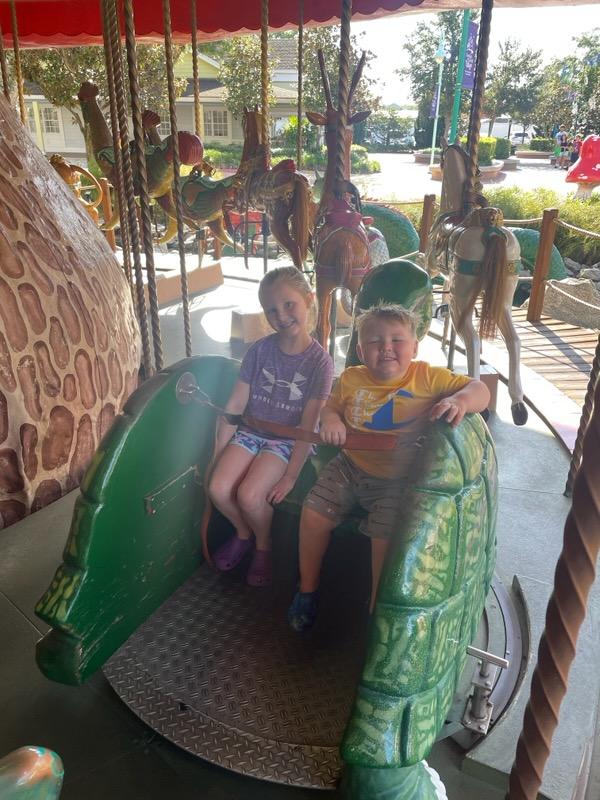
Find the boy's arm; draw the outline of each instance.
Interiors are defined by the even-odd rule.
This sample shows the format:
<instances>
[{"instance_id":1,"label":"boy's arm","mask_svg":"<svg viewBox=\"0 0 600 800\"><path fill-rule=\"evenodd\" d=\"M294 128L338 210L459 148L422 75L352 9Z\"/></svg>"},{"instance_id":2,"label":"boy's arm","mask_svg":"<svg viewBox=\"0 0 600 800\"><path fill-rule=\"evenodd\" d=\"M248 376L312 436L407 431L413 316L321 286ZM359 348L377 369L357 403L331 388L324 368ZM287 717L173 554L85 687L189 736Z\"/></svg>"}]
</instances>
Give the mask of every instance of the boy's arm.
<instances>
[{"instance_id":1,"label":"boy's arm","mask_svg":"<svg viewBox=\"0 0 600 800\"><path fill-rule=\"evenodd\" d=\"M250 384L238 379L230 396L225 407L225 411L234 414L241 414L245 409L249 398ZM222 417L218 417L216 425L216 434L213 460L215 460L228 443L236 430L236 426L230 424Z\"/></svg>"},{"instance_id":2,"label":"boy's arm","mask_svg":"<svg viewBox=\"0 0 600 800\"><path fill-rule=\"evenodd\" d=\"M453 394L446 397L436 403L430 411L430 420L436 420L442 417L454 427L458 425L467 413L483 411L488 406L490 399L490 394L486 385L478 380L471 380L468 384Z\"/></svg>"},{"instance_id":3,"label":"boy's arm","mask_svg":"<svg viewBox=\"0 0 600 800\"><path fill-rule=\"evenodd\" d=\"M328 404L323 407L320 417L320 429L319 431L322 441L328 444L338 446L343 446L346 439L346 427L340 412Z\"/></svg>"}]
</instances>

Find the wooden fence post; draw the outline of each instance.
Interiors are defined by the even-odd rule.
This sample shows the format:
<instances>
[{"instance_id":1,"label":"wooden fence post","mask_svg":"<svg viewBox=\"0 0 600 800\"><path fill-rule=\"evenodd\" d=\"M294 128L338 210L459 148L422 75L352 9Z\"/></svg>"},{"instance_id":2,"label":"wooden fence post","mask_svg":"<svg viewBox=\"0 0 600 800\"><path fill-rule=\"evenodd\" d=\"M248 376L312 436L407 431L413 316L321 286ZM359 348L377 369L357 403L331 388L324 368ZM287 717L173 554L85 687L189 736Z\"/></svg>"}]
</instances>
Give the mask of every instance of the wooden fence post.
<instances>
[{"instance_id":1,"label":"wooden fence post","mask_svg":"<svg viewBox=\"0 0 600 800\"><path fill-rule=\"evenodd\" d=\"M108 222L112 217L113 212L110 191L110 186L107 178L103 177L98 180L102 188L102 206L104 221ZM114 253L116 250L116 239L114 229L105 231L104 230L104 235Z\"/></svg>"},{"instance_id":2,"label":"wooden fence post","mask_svg":"<svg viewBox=\"0 0 600 800\"><path fill-rule=\"evenodd\" d=\"M430 232L433 222L435 207L436 196L433 194L424 195L422 216L420 225L419 236L419 248L420 252L425 252Z\"/></svg>"},{"instance_id":3,"label":"wooden fence post","mask_svg":"<svg viewBox=\"0 0 600 800\"><path fill-rule=\"evenodd\" d=\"M540 233L540 238L534 270L531 293L529 300L527 314L527 322L539 322L542 313L545 289L545 284L548 274L556 228L556 223L559 212L556 208L544 209Z\"/></svg>"}]
</instances>

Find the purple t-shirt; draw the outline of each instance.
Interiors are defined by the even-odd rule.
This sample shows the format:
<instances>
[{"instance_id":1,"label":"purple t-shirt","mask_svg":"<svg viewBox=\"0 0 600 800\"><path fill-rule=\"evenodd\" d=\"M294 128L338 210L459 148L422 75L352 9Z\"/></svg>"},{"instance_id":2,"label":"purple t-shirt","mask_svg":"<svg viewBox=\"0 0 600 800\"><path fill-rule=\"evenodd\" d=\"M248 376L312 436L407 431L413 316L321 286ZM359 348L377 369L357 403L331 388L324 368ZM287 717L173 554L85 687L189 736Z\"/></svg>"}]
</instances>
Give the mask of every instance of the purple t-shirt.
<instances>
[{"instance_id":1,"label":"purple t-shirt","mask_svg":"<svg viewBox=\"0 0 600 800\"><path fill-rule=\"evenodd\" d=\"M239 378L250 385L249 399L244 414L257 418L295 427L300 425L302 414L307 401L311 399L327 399L330 393L333 376L333 360L315 339L301 354L289 355L282 352L276 343L276 334L272 334L253 344L243 358Z\"/></svg>"}]
</instances>

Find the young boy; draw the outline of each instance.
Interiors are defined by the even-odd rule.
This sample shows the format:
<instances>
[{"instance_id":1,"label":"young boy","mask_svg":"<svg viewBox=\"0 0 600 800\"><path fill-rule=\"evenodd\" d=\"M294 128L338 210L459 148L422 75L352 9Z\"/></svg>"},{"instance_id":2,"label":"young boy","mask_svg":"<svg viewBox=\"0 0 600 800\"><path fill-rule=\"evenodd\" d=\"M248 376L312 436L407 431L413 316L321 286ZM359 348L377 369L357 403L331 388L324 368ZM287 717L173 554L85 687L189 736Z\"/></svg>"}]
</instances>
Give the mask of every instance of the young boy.
<instances>
[{"instance_id":1,"label":"young boy","mask_svg":"<svg viewBox=\"0 0 600 800\"><path fill-rule=\"evenodd\" d=\"M443 417L455 427L467 413L485 410L489 401L489 391L482 382L454 374L445 368L433 367L422 361L414 361L418 348L414 316L400 305L380 304L360 316L357 321L358 337L357 353L363 365L344 369L320 415L320 436L325 443L344 447L347 429L369 432L394 433L398 439L397 447L390 451L341 451L324 469L304 502L300 524L300 585L288 612L289 623L297 631L307 630L315 622L321 566L333 530L357 504L369 513L361 523L360 530L371 538L372 572L371 611L374 605L380 575L399 508L399 496L406 483L419 442L430 421Z\"/></svg>"}]
</instances>

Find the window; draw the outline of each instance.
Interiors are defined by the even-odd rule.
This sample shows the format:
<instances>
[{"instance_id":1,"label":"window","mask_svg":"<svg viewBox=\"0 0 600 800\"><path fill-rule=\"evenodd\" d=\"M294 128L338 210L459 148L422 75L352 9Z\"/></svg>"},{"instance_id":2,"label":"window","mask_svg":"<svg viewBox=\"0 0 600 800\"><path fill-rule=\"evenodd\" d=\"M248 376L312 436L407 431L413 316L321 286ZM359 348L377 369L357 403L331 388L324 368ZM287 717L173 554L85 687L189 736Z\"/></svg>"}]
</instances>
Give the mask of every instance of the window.
<instances>
[{"instance_id":1,"label":"window","mask_svg":"<svg viewBox=\"0 0 600 800\"><path fill-rule=\"evenodd\" d=\"M228 137L228 112L225 110L204 110L204 132L206 137Z\"/></svg>"},{"instance_id":2,"label":"window","mask_svg":"<svg viewBox=\"0 0 600 800\"><path fill-rule=\"evenodd\" d=\"M42 109L42 125L44 133L53 134L60 134L60 124L58 111L53 108L46 107Z\"/></svg>"},{"instance_id":3,"label":"window","mask_svg":"<svg viewBox=\"0 0 600 800\"><path fill-rule=\"evenodd\" d=\"M35 137L37 136L36 124L35 119L35 114L33 105L28 105L26 109L27 113L27 127L31 135Z\"/></svg>"},{"instance_id":4,"label":"window","mask_svg":"<svg viewBox=\"0 0 600 800\"><path fill-rule=\"evenodd\" d=\"M160 123L157 129L159 135L163 138L169 136L171 133L170 115L162 113L160 115Z\"/></svg>"}]
</instances>

